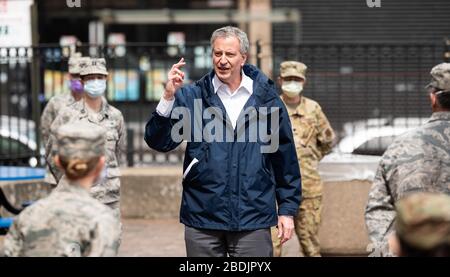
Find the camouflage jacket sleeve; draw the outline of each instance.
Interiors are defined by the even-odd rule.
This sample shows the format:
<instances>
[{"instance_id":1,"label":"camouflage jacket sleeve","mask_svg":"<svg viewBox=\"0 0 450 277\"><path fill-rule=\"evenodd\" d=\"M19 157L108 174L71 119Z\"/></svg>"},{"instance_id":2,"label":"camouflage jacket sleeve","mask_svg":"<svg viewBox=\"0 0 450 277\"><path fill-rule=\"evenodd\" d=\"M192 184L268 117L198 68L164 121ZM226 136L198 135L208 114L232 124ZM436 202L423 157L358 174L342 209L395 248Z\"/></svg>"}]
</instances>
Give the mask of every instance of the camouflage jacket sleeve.
<instances>
[{"instance_id":1,"label":"camouflage jacket sleeve","mask_svg":"<svg viewBox=\"0 0 450 277\"><path fill-rule=\"evenodd\" d=\"M335 134L327 118L320 107L320 105L317 110L317 123L318 133L317 142L318 148L322 156L322 157L331 152L335 138Z\"/></svg>"},{"instance_id":2,"label":"camouflage jacket sleeve","mask_svg":"<svg viewBox=\"0 0 450 277\"><path fill-rule=\"evenodd\" d=\"M382 242L385 236L392 227L393 222L395 218L395 211L394 204L395 200L389 190L388 184L388 180L386 180L386 161L382 159L380 163L373 183L369 193L368 200L365 212L365 220L370 240L376 244Z\"/></svg>"},{"instance_id":3,"label":"camouflage jacket sleeve","mask_svg":"<svg viewBox=\"0 0 450 277\"><path fill-rule=\"evenodd\" d=\"M109 214L101 216L98 223L96 224L91 232L92 236L91 245L91 250L88 254L89 257L112 257L117 255L119 244L120 235L118 227L119 225L116 218Z\"/></svg>"},{"instance_id":4,"label":"camouflage jacket sleeve","mask_svg":"<svg viewBox=\"0 0 450 277\"><path fill-rule=\"evenodd\" d=\"M42 141L45 146L49 138L51 125L56 116L56 112L54 104L54 98L51 98L45 107L41 116L41 127Z\"/></svg>"},{"instance_id":5,"label":"camouflage jacket sleeve","mask_svg":"<svg viewBox=\"0 0 450 277\"><path fill-rule=\"evenodd\" d=\"M17 218L16 218L5 238L4 245L5 256L10 257L18 257L22 251L23 243L23 237L20 232L20 229L18 223Z\"/></svg>"},{"instance_id":6,"label":"camouflage jacket sleeve","mask_svg":"<svg viewBox=\"0 0 450 277\"><path fill-rule=\"evenodd\" d=\"M126 155L127 151L127 130L125 124L124 119L122 115L120 115L120 117L118 125L118 129L119 139L117 143L116 150L116 156L120 167L121 166L126 166L127 164L126 159L127 159Z\"/></svg>"}]
</instances>

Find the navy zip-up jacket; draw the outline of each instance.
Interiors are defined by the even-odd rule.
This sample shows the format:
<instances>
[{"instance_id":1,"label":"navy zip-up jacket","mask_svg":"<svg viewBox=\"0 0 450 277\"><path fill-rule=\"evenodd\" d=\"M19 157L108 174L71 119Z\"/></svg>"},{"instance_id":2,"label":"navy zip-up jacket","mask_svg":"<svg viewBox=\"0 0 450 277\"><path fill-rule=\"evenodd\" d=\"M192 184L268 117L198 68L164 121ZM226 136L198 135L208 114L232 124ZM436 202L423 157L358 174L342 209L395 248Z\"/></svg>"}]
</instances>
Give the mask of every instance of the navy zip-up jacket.
<instances>
[{"instance_id":1,"label":"navy zip-up jacket","mask_svg":"<svg viewBox=\"0 0 450 277\"><path fill-rule=\"evenodd\" d=\"M276 207L278 202L278 215L296 216L301 197L301 177L289 118L285 107L278 95L274 83L253 65L244 65L243 72L253 80L253 93L245 105L244 110L248 108L256 110L256 116L252 117L252 112L245 116L241 113L234 131L220 98L214 92L212 82L214 70L193 84L182 87L176 93L171 117L167 118L161 116L155 111L146 125L145 140L149 147L162 152L170 151L177 147L182 141L174 141L171 135L172 127L177 127L188 140L183 167L184 173L195 157L199 161L193 164L183 179L183 190L180 217L181 223L196 228L232 231L255 230L277 225L278 221ZM273 136L278 135L279 143L275 152L263 154L262 147L270 144L263 135L258 135L256 140L252 138L250 124L262 124L267 129L264 133ZM223 129L223 137L213 141L205 137L197 137L203 130L207 130L214 118ZM211 116L201 116L206 108L214 108L222 113ZM278 124L271 124L272 113L263 110L278 111ZM231 134L232 142L226 139L226 134ZM190 114L177 112L180 108ZM199 112L199 103L201 103L201 112Z\"/></svg>"}]
</instances>

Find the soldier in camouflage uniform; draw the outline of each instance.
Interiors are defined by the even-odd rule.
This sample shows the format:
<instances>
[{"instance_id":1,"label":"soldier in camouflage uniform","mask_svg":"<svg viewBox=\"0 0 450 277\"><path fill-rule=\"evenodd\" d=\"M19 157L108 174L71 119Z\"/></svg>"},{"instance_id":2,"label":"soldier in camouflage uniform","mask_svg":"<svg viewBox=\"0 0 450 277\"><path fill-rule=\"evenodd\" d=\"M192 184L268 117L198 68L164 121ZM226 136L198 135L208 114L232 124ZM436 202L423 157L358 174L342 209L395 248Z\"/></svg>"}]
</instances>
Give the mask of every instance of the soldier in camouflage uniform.
<instances>
[{"instance_id":1,"label":"soldier in camouflage uniform","mask_svg":"<svg viewBox=\"0 0 450 277\"><path fill-rule=\"evenodd\" d=\"M281 97L287 108L290 118L299 161L302 179L302 200L297 218L295 220L295 230L300 243L301 252L305 256L320 256L320 246L318 236L319 225L321 221L322 195L323 186L318 171L318 164L321 159L331 151L335 137L334 132L327 118L318 103L301 95L305 84L307 67L302 63L294 61L286 61L280 64L280 76L278 80L281 86L283 93ZM275 256L281 256L281 246L278 239L274 235L272 230L274 245L274 252Z\"/></svg>"},{"instance_id":2,"label":"soldier in camouflage uniform","mask_svg":"<svg viewBox=\"0 0 450 277\"><path fill-rule=\"evenodd\" d=\"M79 62L86 61L90 58L86 57L81 57L81 53L76 53L72 56L71 56L68 62L69 79L69 83L70 93L63 94L54 96L50 99L45 107L41 116L41 128L43 144L45 145L48 140L50 129L52 123L61 109L70 105L82 99L84 91L83 86L80 79L80 71Z\"/></svg>"},{"instance_id":3,"label":"soldier in camouflage uniform","mask_svg":"<svg viewBox=\"0 0 450 277\"><path fill-rule=\"evenodd\" d=\"M420 127L397 138L389 147L383 155L370 191L365 213L366 226L372 243L368 247L369 251L373 251L372 256L391 256L388 246L388 238L393 229L396 214L394 203L409 193L419 191L438 192L450 194L450 69L450 63L443 63L434 67L431 71L432 82L427 86L433 113L429 121Z\"/></svg>"},{"instance_id":4,"label":"soldier in camouflage uniform","mask_svg":"<svg viewBox=\"0 0 450 277\"><path fill-rule=\"evenodd\" d=\"M63 94L54 96L50 99L45 107L41 116L41 127L42 139L43 145L46 145L48 141L50 130L51 125L58 113L61 109L70 105L80 100L83 96L84 91L83 86L80 79L80 68L79 66L80 62L85 61L89 59L88 57L81 57L81 53L76 53L70 57L68 62L69 80L69 84L70 92ZM56 186L56 182L53 177L53 175L49 172L49 168L47 167L45 182L50 184Z\"/></svg>"},{"instance_id":5,"label":"soldier in camouflage uniform","mask_svg":"<svg viewBox=\"0 0 450 277\"><path fill-rule=\"evenodd\" d=\"M125 164L126 139L126 130L124 120L121 112L107 103L106 99L103 97L106 89L106 79L108 74L106 70L106 63L104 59L92 59L88 61L80 64L81 70L80 74L84 84L85 92L84 99L62 110L52 124L49 142L46 147L46 152L52 153L55 139L53 135L55 130L60 126L69 122L89 122L101 126L106 129L106 165L102 177L95 183L91 189L91 194L94 198L107 205L114 210L115 214L120 218L120 208L119 204L120 194L120 171L119 166ZM50 156L47 156L47 160L57 181L61 179L62 173L57 168Z\"/></svg>"},{"instance_id":6,"label":"soldier in camouflage uniform","mask_svg":"<svg viewBox=\"0 0 450 277\"><path fill-rule=\"evenodd\" d=\"M63 124L57 131L56 136L57 156L54 158L65 174L60 182L65 184L62 189L53 191L47 198L40 200L28 207L18 215L5 239L4 245L6 256L113 256L117 254L119 234L117 227L117 220L110 209L93 198L89 194L89 189L93 182L100 174L105 163L105 129L90 123Z\"/></svg>"},{"instance_id":7,"label":"soldier in camouflage uniform","mask_svg":"<svg viewBox=\"0 0 450 277\"><path fill-rule=\"evenodd\" d=\"M446 257L450 256L450 196L445 194L429 193L414 193L400 200L395 204L396 208L397 218L395 222L395 234L390 237L389 246L397 256L401 256Z\"/></svg>"}]
</instances>

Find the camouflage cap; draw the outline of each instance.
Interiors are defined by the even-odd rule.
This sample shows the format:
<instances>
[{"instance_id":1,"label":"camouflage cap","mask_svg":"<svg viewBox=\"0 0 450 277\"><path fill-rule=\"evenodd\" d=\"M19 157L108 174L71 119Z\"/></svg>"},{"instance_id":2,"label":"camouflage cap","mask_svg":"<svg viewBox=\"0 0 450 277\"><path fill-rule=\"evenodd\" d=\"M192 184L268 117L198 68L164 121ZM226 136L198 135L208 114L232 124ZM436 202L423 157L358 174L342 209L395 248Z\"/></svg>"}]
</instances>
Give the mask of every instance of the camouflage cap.
<instances>
[{"instance_id":1,"label":"camouflage cap","mask_svg":"<svg viewBox=\"0 0 450 277\"><path fill-rule=\"evenodd\" d=\"M105 154L105 134L106 132L104 128L98 125L92 123L82 122L75 122L62 125L57 129L56 134L57 154L68 159L77 159L88 160L92 158L101 156Z\"/></svg>"},{"instance_id":2,"label":"camouflage cap","mask_svg":"<svg viewBox=\"0 0 450 277\"><path fill-rule=\"evenodd\" d=\"M441 63L432 68L431 72L430 73L432 78L431 82L426 86L428 87L434 87L444 91L450 91L450 63Z\"/></svg>"},{"instance_id":3,"label":"camouflage cap","mask_svg":"<svg viewBox=\"0 0 450 277\"><path fill-rule=\"evenodd\" d=\"M416 248L425 250L429 250L441 244L450 244L450 196L445 194L427 193L415 193L398 201L396 205L397 212L396 227L397 235L407 243Z\"/></svg>"},{"instance_id":4,"label":"camouflage cap","mask_svg":"<svg viewBox=\"0 0 450 277\"><path fill-rule=\"evenodd\" d=\"M68 62L68 72L71 74L80 74L79 60L81 59L82 55L80 52L75 52L77 53L72 54L69 59Z\"/></svg>"},{"instance_id":5,"label":"camouflage cap","mask_svg":"<svg viewBox=\"0 0 450 277\"><path fill-rule=\"evenodd\" d=\"M104 58L92 58L84 62L80 63L80 75L83 76L93 74L97 74L108 75L108 73L106 67L106 62Z\"/></svg>"},{"instance_id":6,"label":"camouflage cap","mask_svg":"<svg viewBox=\"0 0 450 277\"><path fill-rule=\"evenodd\" d=\"M282 78L287 77L293 76L295 77L299 77L303 79L306 79L306 73L307 67L305 64L295 61L285 61L280 64L280 75Z\"/></svg>"}]
</instances>

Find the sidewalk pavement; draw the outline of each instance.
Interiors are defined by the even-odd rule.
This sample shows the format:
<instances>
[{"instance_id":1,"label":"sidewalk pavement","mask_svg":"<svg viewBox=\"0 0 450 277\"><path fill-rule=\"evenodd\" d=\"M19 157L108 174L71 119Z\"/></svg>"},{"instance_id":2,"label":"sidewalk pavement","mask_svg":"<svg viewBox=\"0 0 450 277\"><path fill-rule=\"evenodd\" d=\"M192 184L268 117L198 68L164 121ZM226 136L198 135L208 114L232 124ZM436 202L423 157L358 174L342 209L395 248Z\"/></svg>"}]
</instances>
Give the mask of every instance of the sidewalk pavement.
<instances>
[{"instance_id":1,"label":"sidewalk pavement","mask_svg":"<svg viewBox=\"0 0 450 277\"><path fill-rule=\"evenodd\" d=\"M139 219L126 219L124 222L124 228L123 241L118 256L136 257L140 256L153 257L185 257L186 255L184 240L184 225L179 223L178 219L145 220ZM298 243L297 239L294 234L292 239L287 242L283 248L283 255L292 257L299 256Z\"/></svg>"},{"instance_id":2,"label":"sidewalk pavement","mask_svg":"<svg viewBox=\"0 0 450 277\"><path fill-rule=\"evenodd\" d=\"M124 229L122 243L118 255L120 257L186 257L184 241L184 226L176 219L163 219L155 220L133 219L123 219ZM290 257L299 256L297 238L294 236L291 240L286 243L283 249L283 254ZM0 237L0 256L3 256L3 241L4 237Z\"/></svg>"}]
</instances>

